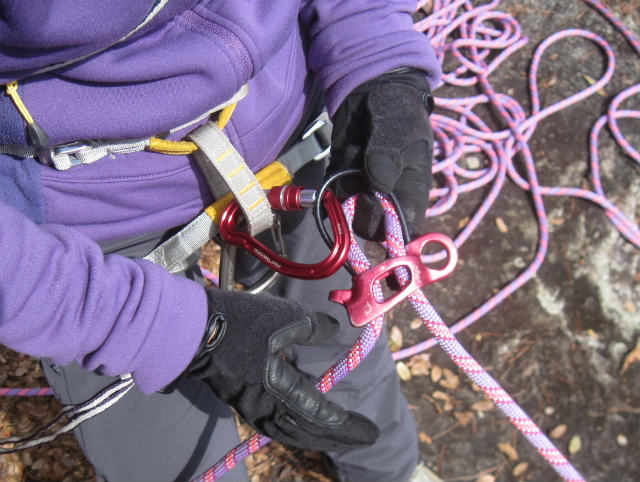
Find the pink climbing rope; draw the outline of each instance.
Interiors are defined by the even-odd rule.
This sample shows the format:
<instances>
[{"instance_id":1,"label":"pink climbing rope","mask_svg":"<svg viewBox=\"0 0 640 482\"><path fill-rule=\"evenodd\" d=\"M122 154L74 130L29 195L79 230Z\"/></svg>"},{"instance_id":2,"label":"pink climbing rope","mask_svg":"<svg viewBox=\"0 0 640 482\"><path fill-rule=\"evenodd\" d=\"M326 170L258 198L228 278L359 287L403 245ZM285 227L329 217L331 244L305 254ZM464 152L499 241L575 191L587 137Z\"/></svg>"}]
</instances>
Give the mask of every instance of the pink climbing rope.
<instances>
[{"instance_id":1,"label":"pink climbing rope","mask_svg":"<svg viewBox=\"0 0 640 482\"><path fill-rule=\"evenodd\" d=\"M445 84L453 86L477 86L482 93L471 97L451 98L436 97L436 106L441 110L432 116L435 142L434 155L434 173L442 173L446 186L431 190L431 197L437 201L425 214L428 218L445 213L454 205L459 195L490 184L491 188L480 206L453 241L459 249L470 237L493 205L508 177L520 188L531 192L539 228L539 243L530 265L497 293L451 327L454 334L467 328L485 315L536 275L546 256L549 239L548 221L543 196L572 196L587 200L601 206L613 224L629 242L640 248L640 228L604 195L599 172L599 135L606 125L625 153L636 162L640 164L640 154L625 138L618 126L618 118L640 119L640 111L621 109L621 105L630 97L640 92L640 84L627 88L613 99L607 113L595 122L590 135L590 166L593 191L579 188L541 186L538 180L534 158L528 143L540 122L557 112L585 99L607 85L615 72L615 55L608 42L594 33L579 29L570 29L555 33L543 41L535 50L528 77L532 111L528 116L524 108L512 97L495 91L488 78L505 60L528 42L516 20L507 13L495 11L499 0L475 7L470 0L435 0L432 15L414 24L417 30L424 31L431 40L436 54L442 62L448 53L460 64L442 77ZM596 44L606 56L606 68L601 77L586 89L545 108L541 108L538 87L538 71L545 51L556 42L575 37L583 38ZM640 40L597 0L581 0L601 14L625 37L636 53L640 56ZM494 131L473 111L482 106L489 106L499 113L507 128ZM433 338L394 353L394 360L403 359L432 348L438 342ZM471 170L458 164L467 154L484 155L490 166ZM514 167L512 160L519 154L525 163L527 180L523 179ZM435 261L445 256L444 252L424 257L425 262ZM452 112L452 117L440 112Z\"/></svg>"}]
</instances>

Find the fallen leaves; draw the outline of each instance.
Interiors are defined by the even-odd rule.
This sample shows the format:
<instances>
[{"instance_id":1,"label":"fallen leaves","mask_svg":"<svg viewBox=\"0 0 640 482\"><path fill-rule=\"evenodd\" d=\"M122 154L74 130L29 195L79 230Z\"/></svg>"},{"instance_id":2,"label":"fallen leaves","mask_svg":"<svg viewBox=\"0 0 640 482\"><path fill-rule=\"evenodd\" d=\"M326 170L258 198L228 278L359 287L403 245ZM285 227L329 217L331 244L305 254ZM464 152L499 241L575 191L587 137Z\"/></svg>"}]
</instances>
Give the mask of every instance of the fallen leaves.
<instances>
[{"instance_id":1,"label":"fallen leaves","mask_svg":"<svg viewBox=\"0 0 640 482\"><path fill-rule=\"evenodd\" d=\"M492 401L488 399L483 399L485 400L478 401L471 405L471 409L476 412L480 413L485 412L492 410L494 405Z\"/></svg>"},{"instance_id":2,"label":"fallen leaves","mask_svg":"<svg viewBox=\"0 0 640 482\"><path fill-rule=\"evenodd\" d=\"M403 334L398 326L392 326L389 332L389 336L390 346L391 351L396 351L403 347Z\"/></svg>"},{"instance_id":3,"label":"fallen leaves","mask_svg":"<svg viewBox=\"0 0 640 482\"><path fill-rule=\"evenodd\" d=\"M444 379L439 382L442 387L452 390L456 390L460 384L460 379L458 375L455 374L450 370L446 368L443 369Z\"/></svg>"},{"instance_id":4,"label":"fallen leaves","mask_svg":"<svg viewBox=\"0 0 640 482\"><path fill-rule=\"evenodd\" d=\"M585 80L589 85L589 86L593 86L597 81L588 75L583 73L582 75ZM604 97L608 97L606 91L602 88L601 88L597 90L598 94Z\"/></svg>"},{"instance_id":5,"label":"fallen leaves","mask_svg":"<svg viewBox=\"0 0 640 482\"><path fill-rule=\"evenodd\" d=\"M454 412L454 416L460 424L461 426L465 427L475 419L475 416L473 412L469 411L466 411L462 412Z\"/></svg>"},{"instance_id":6,"label":"fallen leaves","mask_svg":"<svg viewBox=\"0 0 640 482\"><path fill-rule=\"evenodd\" d=\"M58 438L55 442L14 454L0 455L0 479L4 482L15 482L27 480L46 480L52 482L67 480L92 480L94 476L93 468L87 463L73 435L66 435ZM0 438L26 434L52 420L61 408L54 397L7 397L0 400ZM30 357L9 350L0 346L1 379L3 385L27 387L46 386L38 361Z\"/></svg>"},{"instance_id":7,"label":"fallen leaves","mask_svg":"<svg viewBox=\"0 0 640 482\"><path fill-rule=\"evenodd\" d=\"M580 451L582 447L582 444L581 439L579 435L574 435L570 440L569 442L568 449L569 454L573 455Z\"/></svg>"},{"instance_id":8,"label":"fallen leaves","mask_svg":"<svg viewBox=\"0 0 640 482\"><path fill-rule=\"evenodd\" d=\"M437 383L439 381L442 376L442 370L439 366L435 365L431 368L431 375L430 373L431 380L433 383Z\"/></svg>"},{"instance_id":9,"label":"fallen leaves","mask_svg":"<svg viewBox=\"0 0 640 482\"><path fill-rule=\"evenodd\" d=\"M430 362L428 354L421 354L413 357L406 363L409 368L412 376L429 376L432 366Z\"/></svg>"},{"instance_id":10,"label":"fallen leaves","mask_svg":"<svg viewBox=\"0 0 640 482\"><path fill-rule=\"evenodd\" d=\"M500 233L505 234L508 232L508 228L504 220L500 217L496 217L495 219L495 223L497 228Z\"/></svg>"},{"instance_id":11,"label":"fallen leaves","mask_svg":"<svg viewBox=\"0 0 640 482\"><path fill-rule=\"evenodd\" d=\"M549 434L552 439L558 439L560 438L566 433L567 429L567 425L565 424L561 424L552 429Z\"/></svg>"},{"instance_id":12,"label":"fallen leaves","mask_svg":"<svg viewBox=\"0 0 640 482\"><path fill-rule=\"evenodd\" d=\"M495 482L496 479L494 475L490 474L484 474L476 478L476 482Z\"/></svg>"},{"instance_id":13,"label":"fallen leaves","mask_svg":"<svg viewBox=\"0 0 640 482\"><path fill-rule=\"evenodd\" d=\"M514 468L512 472L513 477L517 478L521 476L527 471L528 467L528 463L526 462L519 462Z\"/></svg>"},{"instance_id":14,"label":"fallen leaves","mask_svg":"<svg viewBox=\"0 0 640 482\"><path fill-rule=\"evenodd\" d=\"M408 381L413 377L409 368L404 362L400 361L396 363L396 371L398 375L399 378L403 381Z\"/></svg>"},{"instance_id":15,"label":"fallen leaves","mask_svg":"<svg viewBox=\"0 0 640 482\"><path fill-rule=\"evenodd\" d=\"M419 318L415 318L411 321L410 325L410 329L412 330L415 330L421 327L425 323Z\"/></svg>"},{"instance_id":16,"label":"fallen leaves","mask_svg":"<svg viewBox=\"0 0 640 482\"><path fill-rule=\"evenodd\" d=\"M640 359L640 338L636 343L635 347L627 354L623 362L622 369L621 367L620 373L621 375L627 372L627 371L632 364L638 362Z\"/></svg>"},{"instance_id":17,"label":"fallen leaves","mask_svg":"<svg viewBox=\"0 0 640 482\"><path fill-rule=\"evenodd\" d=\"M518 461L519 459L519 455L516 449L510 443L506 442L504 443L498 443L497 446L500 451L511 461Z\"/></svg>"}]
</instances>

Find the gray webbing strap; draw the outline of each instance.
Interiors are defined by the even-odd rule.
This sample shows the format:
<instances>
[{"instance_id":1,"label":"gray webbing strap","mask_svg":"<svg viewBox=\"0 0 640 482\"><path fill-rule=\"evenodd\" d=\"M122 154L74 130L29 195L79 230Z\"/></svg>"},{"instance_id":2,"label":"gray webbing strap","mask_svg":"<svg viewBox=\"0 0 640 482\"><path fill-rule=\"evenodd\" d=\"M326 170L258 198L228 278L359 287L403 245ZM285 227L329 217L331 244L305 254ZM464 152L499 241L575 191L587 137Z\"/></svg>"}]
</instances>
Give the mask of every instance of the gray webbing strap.
<instances>
[{"instance_id":1,"label":"gray webbing strap","mask_svg":"<svg viewBox=\"0 0 640 482\"><path fill-rule=\"evenodd\" d=\"M249 227L249 233L254 236L271 227L273 220L273 216L269 202L257 179L242 157L234 147L224 132L214 122L208 122L195 130L188 136L199 148L193 154L214 196L218 199L231 190L242 210Z\"/></svg>"},{"instance_id":2,"label":"gray webbing strap","mask_svg":"<svg viewBox=\"0 0 640 482\"><path fill-rule=\"evenodd\" d=\"M0 145L0 154L6 154L22 159L31 158L35 158L37 155L37 149L35 146L16 144L6 144L4 145Z\"/></svg>"},{"instance_id":3,"label":"gray webbing strap","mask_svg":"<svg viewBox=\"0 0 640 482\"><path fill-rule=\"evenodd\" d=\"M205 211L189 223L175 235L170 238L143 258L166 268L170 272L175 273L186 270L190 263L189 257L203 246L219 232L217 226Z\"/></svg>"},{"instance_id":4,"label":"gray webbing strap","mask_svg":"<svg viewBox=\"0 0 640 482\"><path fill-rule=\"evenodd\" d=\"M320 114L310 125L304 132L300 141L295 144L278 158L278 162L284 165L290 173L295 173L304 165L310 161L320 161L329 155L331 143L332 124L326 111Z\"/></svg>"}]
</instances>

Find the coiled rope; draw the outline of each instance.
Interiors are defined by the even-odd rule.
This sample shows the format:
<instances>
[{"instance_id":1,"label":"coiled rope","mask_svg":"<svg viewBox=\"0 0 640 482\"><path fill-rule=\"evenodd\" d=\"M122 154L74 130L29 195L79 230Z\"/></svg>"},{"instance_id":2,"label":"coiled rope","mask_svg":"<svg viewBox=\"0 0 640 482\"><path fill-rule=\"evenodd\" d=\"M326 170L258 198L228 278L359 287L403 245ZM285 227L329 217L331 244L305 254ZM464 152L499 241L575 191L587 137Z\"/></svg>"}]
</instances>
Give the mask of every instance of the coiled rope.
<instances>
[{"instance_id":1,"label":"coiled rope","mask_svg":"<svg viewBox=\"0 0 640 482\"><path fill-rule=\"evenodd\" d=\"M469 0L434 0L432 15L414 24L416 29L427 34L440 61L449 53L460 64L442 77L445 84L456 87L477 86L482 93L476 96L461 98L435 98L436 107L452 112L453 116L436 113L431 116L435 142L433 171L444 177L447 186L431 190L431 197L437 201L426 213L427 218L437 216L451 210L459 195L492 184L489 192L469 221L453 240L459 249L471 236L498 197L508 177L520 188L530 192L538 222L539 238L537 250L529 266L498 292L450 328L454 334L467 328L485 315L536 275L546 256L549 242L548 220L542 196L571 196L587 200L602 207L613 224L628 241L640 249L640 228L606 197L600 180L599 159L599 135L606 125L625 153L636 162L640 164L640 154L625 138L618 126L618 118L640 119L640 111L620 109L625 100L640 92L640 84L625 89L612 100L607 113L597 120L590 133L590 168L593 191L572 187L553 187L540 185L533 155L528 143L540 122L553 114L585 99L602 89L611 79L615 70L615 55L608 42L594 33L579 28L557 32L546 39L535 49L528 77L531 102L531 114L527 115L524 108L512 97L495 91L489 79L490 75L509 57L528 42L516 20L510 14L494 11L500 0L477 6ZM541 108L538 85L538 70L545 51L556 42L576 36L594 42L606 56L606 69L600 78L587 88L545 108ZM581 0L601 14L625 37L635 52L640 56L640 40L597 0ZM473 110L486 105L498 113L506 126L504 130L493 130ZM458 164L466 154L483 154L489 162L489 167L471 171ZM429 349L438 343L434 338L393 353L394 359L400 360ZM513 160L519 154L524 161L527 179L523 179L514 167ZM423 257L426 263L445 257L445 252Z\"/></svg>"}]
</instances>

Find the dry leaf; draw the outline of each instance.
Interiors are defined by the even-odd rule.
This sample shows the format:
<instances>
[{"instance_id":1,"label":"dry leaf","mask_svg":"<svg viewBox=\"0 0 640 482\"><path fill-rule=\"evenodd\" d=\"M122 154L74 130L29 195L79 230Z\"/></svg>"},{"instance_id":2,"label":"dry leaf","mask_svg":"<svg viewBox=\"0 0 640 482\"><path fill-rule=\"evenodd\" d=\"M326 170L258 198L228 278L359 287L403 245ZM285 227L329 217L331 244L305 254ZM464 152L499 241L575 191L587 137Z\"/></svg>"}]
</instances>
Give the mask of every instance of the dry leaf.
<instances>
[{"instance_id":1,"label":"dry leaf","mask_svg":"<svg viewBox=\"0 0 640 482\"><path fill-rule=\"evenodd\" d=\"M551 438L556 439L560 438L565 434L567 429L567 425L565 424L561 424L551 430L550 435Z\"/></svg>"},{"instance_id":2,"label":"dry leaf","mask_svg":"<svg viewBox=\"0 0 640 482\"><path fill-rule=\"evenodd\" d=\"M500 217L496 217L495 222L496 226L500 232L504 234L508 232L508 228L506 224L502 218Z\"/></svg>"},{"instance_id":3,"label":"dry leaf","mask_svg":"<svg viewBox=\"0 0 640 482\"><path fill-rule=\"evenodd\" d=\"M519 462L514 468L512 472L513 477L518 477L522 475L527 471L528 467L528 463L526 462Z\"/></svg>"},{"instance_id":4,"label":"dry leaf","mask_svg":"<svg viewBox=\"0 0 640 482\"><path fill-rule=\"evenodd\" d=\"M549 219L549 223L555 226L560 226L564 224L565 222L565 218L559 217L557 218L551 218Z\"/></svg>"},{"instance_id":5,"label":"dry leaf","mask_svg":"<svg viewBox=\"0 0 640 482\"><path fill-rule=\"evenodd\" d=\"M519 455L516 449L509 443L498 443L497 446L500 451L507 456L507 458L511 461L515 461L519 460Z\"/></svg>"},{"instance_id":6,"label":"dry leaf","mask_svg":"<svg viewBox=\"0 0 640 482\"><path fill-rule=\"evenodd\" d=\"M444 402L443 409L446 412L450 412L452 411L454 407L453 403L449 400L448 400Z\"/></svg>"},{"instance_id":7,"label":"dry leaf","mask_svg":"<svg viewBox=\"0 0 640 482\"><path fill-rule=\"evenodd\" d=\"M462 229L469 223L470 219L468 216L463 218L458 222L458 229Z\"/></svg>"},{"instance_id":8,"label":"dry leaf","mask_svg":"<svg viewBox=\"0 0 640 482\"><path fill-rule=\"evenodd\" d=\"M584 78L590 86L594 85L597 81L588 75L586 74L582 74ZM607 94L602 87L596 92L600 95L607 98Z\"/></svg>"},{"instance_id":9,"label":"dry leaf","mask_svg":"<svg viewBox=\"0 0 640 482\"><path fill-rule=\"evenodd\" d=\"M432 444L433 442L432 438L424 432L419 432L418 435L420 441L426 444Z\"/></svg>"},{"instance_id":10,"label":"dry leaf","mask_svg":"<svg viewBox=\"0 0 640 482\"><path fill-rule=\"evenodd\" d=\"M398 375L401 380L406 381L410 380L412 376L410 370L404 362L400 361L396 363L396 370Z\"/></svg>"},{"instance_id":11,"label":"dry leaf","mask_svg":"<svg viewBox=\"0 0 640 482\"><path fill-rule=\"evenodd\" d=\"M494 475L490 474L484 474L482 475L476 479L476 482L495 482L496 479Z\"/></svg>"},{"instance_id":12,"label":"dry leaf","mask_svg":"<svg viewBox=\"0 0 640 482\"><path fill-rule=\"evenodd\" d=\"M635 347L627 355L624 360L623 365L620 371L621 375L625 373L628 369L630 365L639 361L640 359L640 340L638 340Z\"/></svg>"},{"instance_id":13,"label":"dry leaf","mask_svg":"<svg viewBox=\"0 0 640 482\"><path fill-rule=\"evenodd\" d=\"M459 387L460 381L459 377L450 370L446 368L443 371L445 379L440 381L440 385L446 388L453 390L457 389Z\"/></svg>"},{"instance_id":14,"label":"dry leaf","mask_svg":"<svg viewBox=\"0 0 640 482\"><path fill-rule=\"evenodd\" d=\"M475 417L474 413L470 411L466 411L464 412L456 412L455 411L454 416L463 427L467 426Z\"/></svg>"},{"instance_id":15,"label":"dry leaf","mask_svg":"<svg viewBox=\"0 0 640 482\"><path fill-rule=\"evenodd\" d=\"M438 400L449 401L451 396L444 392L435 390L432 394L433 398Z\"/></svg>"},{"instance_id":16,"label":"dry leaf","mask_svg":"<svg viewBox=\"0 0 640 482\"><path fill-rule=\"evenodd\" d=\"M431 381L435 383L439 381L442 375L442 370L439 366L435 365L431 368Z\"/></svg>"},{"instance_id":17,"label":"dry leaf","mask_svg":"<svg viewBox=\"0 0 640 482\"><path fill-rule=\"evenodd\" d=\"M410 325L410 329L413 330L415 330L419 328L423 325L423 321L419 318L415 318L411 321Z\"/></svg>"},{"instance_id":18,"label":"dry leaf","mask_svg":"<svg viewBox=\"0 0 640 482\"><path fill-rule=\"evenodd\" d=\"M476 156L470 155L469 155L465 157L465 158L467 166L468 169L475 170L479 169L482 167L482 163L480 158Z\"/></svg>"},{"instance_id":19,"label":"dry leaf","mask_svg":"<svg viewBox=\"0 0 640 482\"><path fill-rule=\"evenodd\" d=\"M628 300L624 302L624 309L629 312L633 314L637 313L637 308L635 304L632 301Z\"/></svg>"},{"instance_id":20,"label":"dry leaf","mask_svg":"<svg viewBox=\"0 0 640 482\"><path fill-rule=\"evenodd\" d=\"M430 363L422 358L411 363L410 369L413 376L418 376L422 375L424 376L428 376L430 372Z\"/></svg>"},{"instance_id":21,"label":"dry leaf","mask_svg":"<svg viewBox=\"0 0 640 482\"><path fill-rule=\"evenodd\" d=\"M403 336L401 330L397 326L393 326L390 331L389 338L392 344L392 351L401 348L403 344Z\"/></svg>"},{"instance_id":22,"label":"dry leaf","mask_svg":"<svg viewBox=\"0 0 640 482\"><path fill-rule=\"evenodd\" d=\"M573 455L574 454L581 450L581 439L579 435L575 435L570 439L569 443L568 448L569 453Z\"/></svg>"},{"instance_id":23,"label":"dry leaf","mask_svg":"<svg viewBox=\"0 0 640 482\"><path fill-rule=\"evenodd\" d=\"M486 399L475 403L471 405L471 409L478 412L483 412L490 411L493 407L494 403L490 400Z\"/></svg>"}]
</instances>

